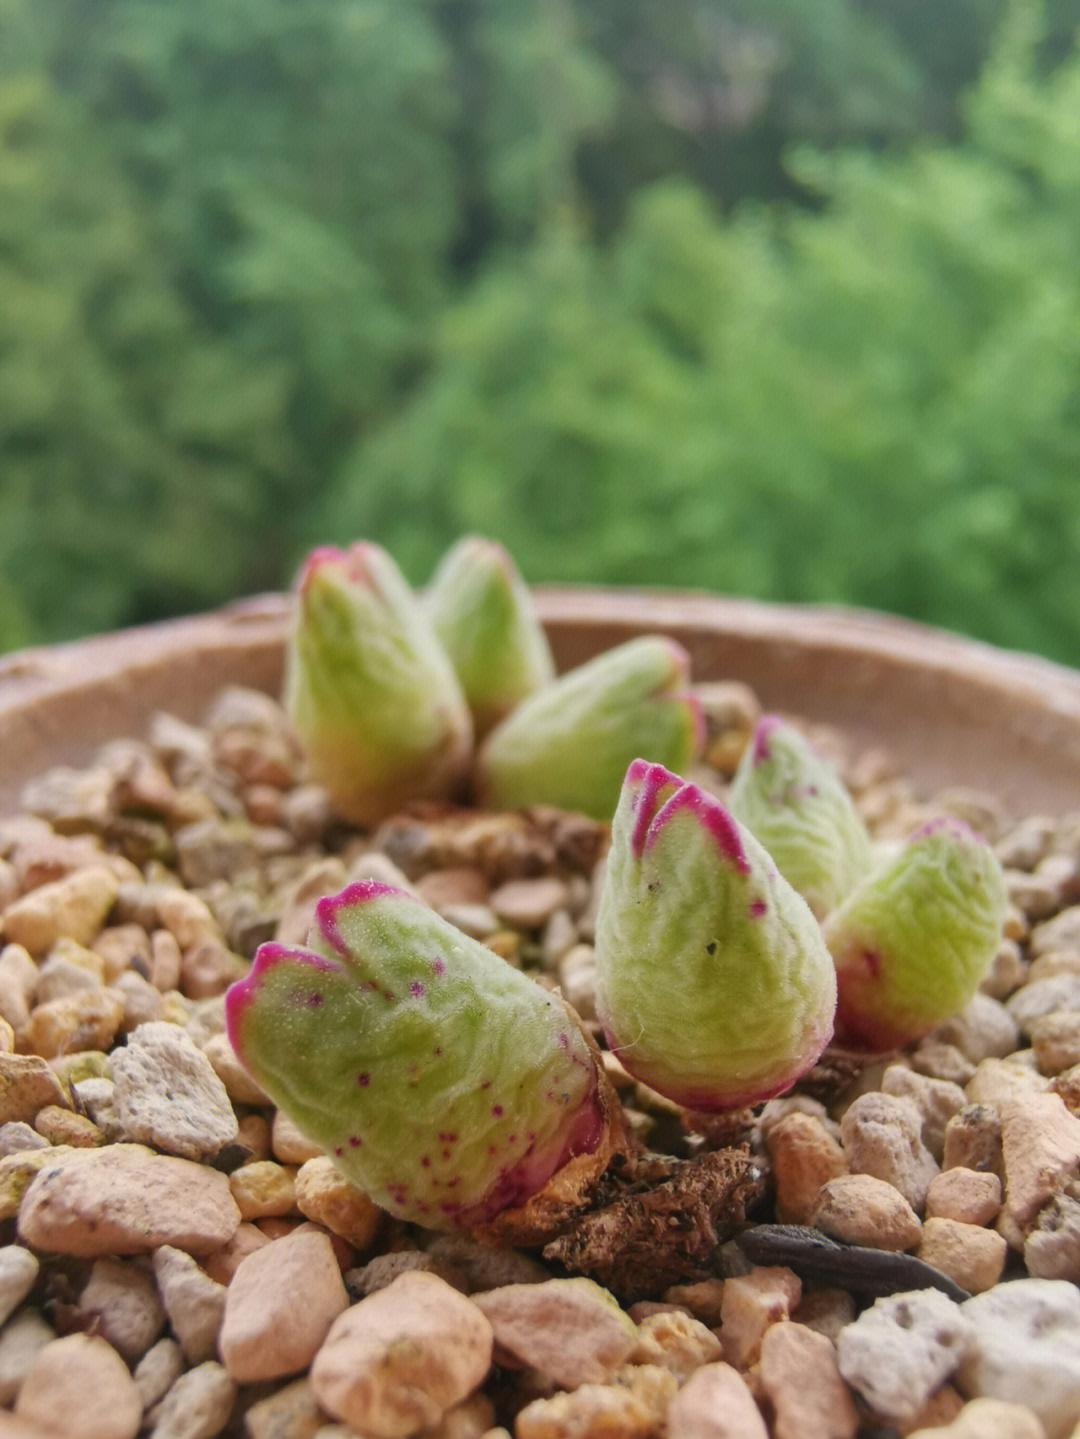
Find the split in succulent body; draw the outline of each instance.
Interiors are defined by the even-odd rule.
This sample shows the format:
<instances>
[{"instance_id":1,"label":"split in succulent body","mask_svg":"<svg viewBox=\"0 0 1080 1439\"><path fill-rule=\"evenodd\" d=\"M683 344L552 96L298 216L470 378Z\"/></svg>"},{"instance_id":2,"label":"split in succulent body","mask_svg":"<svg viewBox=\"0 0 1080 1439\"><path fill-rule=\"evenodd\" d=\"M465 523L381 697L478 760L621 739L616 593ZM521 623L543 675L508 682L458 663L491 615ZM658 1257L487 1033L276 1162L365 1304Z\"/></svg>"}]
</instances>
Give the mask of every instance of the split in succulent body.
<instances>
[{"instance_id":1,"label":"split in succulent body","mask_svg":"<svg viewBox=\"0 0 1080 1439\"><path fill-rule=\"evenodd\" d=\"M817 755L796 728L773 714L761 717L733 778L729 799L731 812L767 850L781 873L806 900L819 920L829 913L868 873L872 865L871 841L841 777Z\"/></svg>"},{"instance_id":2,"label":"split in succulent body","mask_svg":"<svg viewBox=\"0 0 1080 1439\"><path fill-rule=\"evenodd\" d=\"M434 1229L474 1229L537 1194L573 1157L602 1152L608 1124L596 1055L569 1007L409 894L366 880L318 903L310 948L261 945L249 976L231 987L226 996L227 1029L237 1056L279 1107L330 1154L341 1171L390 1213Z\"/></svg>"},{"instance_id":3,"label":"split in succulent body","mask_svg":"<svg viewBox=\"0 0 1080 1439\"><path fill-rule=\"evenodd\" d=\"M814 1064L831 1036L837 983L832 961L810 907L777 872L766 850L713 797L659 765L637 759L629 766L616 812L596 930L597 1010L612 1049L632 1075L688 1109L715 1110L739 1107L784 1091Z\"/></svg>"},{"instance_id":4,"label":"split in succulent body","mask_svg":"<svg viewBox=\"0 0 1080 1439\"><path fill-rule=\"evenodd\" d=\"M390 556L374 544L358 543L344 551L330 547L313 551L302 568L295 587L293 623L287 647L284 707L306 755L310 775L325 786L338 813L354 823L372 825L408 799L452 797L467 773L472 751L472 723L457 677L422 608Z\"/></svg>"},{"instance_id":5,"label":"split in succulent body","mask_svg":"<svg viewBox=\"0 0 1080 1439\"><path fill-rule=\"evenodd\" d=\"M512 558L501 545L474 535L460 540L442 560L425 595L425 605L434 628L453 665L473 716L476 732L479 739L524 700L556 678L554 664L546 636L534 612L530 596Z\"/></svg>"},{"instance_id":6,"label":"split in succulent body","mask_svg":"<svg viewBox=\"0 0 1080 1439\"><path fill-rule=\"evenodd\" d=\"M1008 899L1001 866L990 846L959 820L937 819L916 832L890 862L868 876L826 920L822 929L838 971L837 1040L851 1047L883 1052L922 1037L963 1007L979 987L999 944Z\"/></svg>"},{"instance_id":7,"label":"split in succulent body","mask_svg":"<svg viewBox=\"0 0 1080 1439\"><path fill-rule=\"evenodd\" d=\"M646 753L665 765L683 768L699 752L704 734L700 711L687 686L689 658L679 644L661 636L646 636L622 644L566 674L522 704L488 735L478 757L478 785L483 803L499 808L519 808L534 804L548 804L607 821L615 807L626 768L637 754Z\"/></svg>"}]
</instances>

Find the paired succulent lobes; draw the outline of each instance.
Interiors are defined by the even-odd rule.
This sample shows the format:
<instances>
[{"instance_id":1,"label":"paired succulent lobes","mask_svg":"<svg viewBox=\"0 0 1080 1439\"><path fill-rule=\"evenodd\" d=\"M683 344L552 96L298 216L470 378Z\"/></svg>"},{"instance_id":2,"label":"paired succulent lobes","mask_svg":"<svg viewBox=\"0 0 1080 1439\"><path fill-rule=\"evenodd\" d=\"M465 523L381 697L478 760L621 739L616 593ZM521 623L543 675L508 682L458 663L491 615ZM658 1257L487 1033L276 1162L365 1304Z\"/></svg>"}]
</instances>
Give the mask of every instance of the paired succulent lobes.
<instances>
[{"instance_id":1,"label":"paired succulent lobes","mask_svg":"<svg viewBox=\"0 0 1080 1439\"><path fill-rule=\"evenodd\" d=\"M835 970L817 924L806 903L778 873L766 851L713 797L659 765L637 760L629 767L615 816L596 933L597 1010L612 1049L633 1075L688 1109L717 1110L752 1103L783 1091L815 1063L831 1034L836 1000Z\"/></svg>"},{"instance_id":2,"label":"paired succulent lobes","mask_svg":"<svg viewBox=\"0 0 1080 1439\"><path fill-rule=\"evenodd\" d=\"M319 902L310 948L261 945L249 975L229 989L225 1000L229 1036L238 1057L278 1106L330 1154L341 1171L389 1212L435 1229L477 1228L507 1208L524 1204L575 1156L598 1154L606 1164L609 1122L594 1052L567 1006L410 895L376 882L362 882Z\"/></svg>"},{"instance_id":3,"label":"paired succulent lobes","mask_svg":"<svg viewBox=\"0 0 1080 1439\"><path fill-rule=\"evenodd\" d=\"M303 748L311 777L324 785L338 813L357 824L373 824L411 798L450 797L463 783L472 754L472 722L457 677L427 618L392 558L376 545L359 542L344 551L329 547L314 551L303 565L295 587L293 621L287 648L284 707Z\"/></svg>"}]
</instances>

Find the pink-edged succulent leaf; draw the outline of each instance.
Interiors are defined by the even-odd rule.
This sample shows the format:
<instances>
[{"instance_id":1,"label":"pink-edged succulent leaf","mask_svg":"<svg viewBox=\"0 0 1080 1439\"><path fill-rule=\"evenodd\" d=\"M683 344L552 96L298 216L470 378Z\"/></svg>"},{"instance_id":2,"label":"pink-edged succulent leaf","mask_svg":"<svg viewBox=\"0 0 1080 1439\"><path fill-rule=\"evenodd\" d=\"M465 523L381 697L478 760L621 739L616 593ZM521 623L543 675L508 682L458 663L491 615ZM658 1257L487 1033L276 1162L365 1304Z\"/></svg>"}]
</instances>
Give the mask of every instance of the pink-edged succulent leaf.
<instances>
[{"instance_id":1,"label":"pink-edged succulent leaf","mask_svg":"<svg viewBox=\"0 0 1080 1439\"><path fill-rule=\"evenodd\" d=\"M729 796L730 811L764 845L780 872L806 900L819 920L825 916L869 873L872 863L870 837L839 774L816 753L795 727L774 714L761 717L733 778Z\"/></svg>"},{"instance_id":2,"label":"pink-edged succulent leaf","mask_svg":"<svg viewBox=\"0 0 1080 1439\"><path fill-rule=\"evenodd\" d=\"M714 797L659 765L638 758L629 766L617 808L596 928L597 1011L610 1045L629 1072L675 1102L695 1110L721 1110L755 1102L786 1090L815 1063L831 1034L836 998L835 971L817 923L805 901L779 874L766 851Z\"/></svg>"},{"instance_id":3,"label":"pink-edged succulent leaf","mask_svg":"<svg viewBox=\"0 0 1080 1439\"><path fill-rule=\"evenodd\" d=\"M433 1229L472 1229L530 1198L573 1156L589 1152L600 1142L602 1125L594 1055L563 1003L404 891L366 880L318 903L310 948L261 945L249 975L228 989L225 1002L229 1037L241 1062L281 1109L331 1156L341 1171L390 1213Z\"/></svg>"},{"instance_id":4,"label":"pink-edged succulent leaf","mask_svg":"<svg viewBox=\"0 0 1080 1439\"><path fill-rule=\"evenodd\" d=\"M838 981L837 1040L853 1048L883 1053L923 1036L961 1009L977 990L1000 943L1007 904L1006 886L1000 863L990 846L961 821L942 817L917 831L890 862L868 876L824 922L823 932L836 964Z\"/></svg>"},{"instance_id":5,"label":"pink-edged succulent leaf","mask_svg":"<svg viewBox=\"0 0 1080 1439\"><path fill-rule=\"evenodd\" d=\"M425 594L425 605L436 633L451 660L472 713L477 736L482 737L521 702L554 680L555 668L548 641L533 608L531 596L511 556L502 545L475 535L461 539L443 558Z\"/></svg>"},{"instance_id":6,"label":"pink-edged succulent leaf","mask_svg":"<svg viewBox=\"0 0 1080 1439\"><path fill-rule=\"evenodd\" d=\"M665 765L682 768L699 753L704 737L700 707L688 688L689 656L676 642L662 636L646 636L621 644L566 674L522 704L489 734L478 755L478 784L482 800L491 807L509 809L544 803L606 821L614 810L627 767L637 754L646 753Z\"/></svg>"},{"instance_id":7,"label":"pink-edged succulent leaf","mask_svg":"<svg viewBox=\"0 0 1080 1439\"><path fill-rule=\"evenodd\" d=\"M329 546L314 551L303 564L294 589L292 625L287 646L284 708L304 751L310 776L325 786L339 815L358 824L373 825L410 798L447 798L457 790L468 770L472 752L472 723L456 674L421 605L390 556L376 545L360 542L343 551Z\"/></svg>"}]
</instances>

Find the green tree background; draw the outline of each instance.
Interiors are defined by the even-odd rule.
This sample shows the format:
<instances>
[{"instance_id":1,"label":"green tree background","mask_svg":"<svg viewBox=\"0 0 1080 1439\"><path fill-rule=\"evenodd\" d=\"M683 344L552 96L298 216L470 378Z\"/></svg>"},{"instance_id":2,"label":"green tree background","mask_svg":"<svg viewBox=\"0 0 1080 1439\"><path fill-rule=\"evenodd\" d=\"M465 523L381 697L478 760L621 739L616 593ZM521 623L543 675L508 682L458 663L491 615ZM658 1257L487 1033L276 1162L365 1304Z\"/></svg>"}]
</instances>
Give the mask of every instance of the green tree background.
<instances>
[{"instance_id":1,"label":"green tree background","mask_svg":"<svg viewBox=\"0 0 1080 1439\"><path fill-rule=\"evenodd\" d=\"M774 599L871 605L1080 664L1080 0L512 0L5 0L0 0L0 650L203 608L287 581L307 546L367 536L387 545L419 583L451 540L470 529L503 539L530 579L686 587Z\"/></svg>"}]
</instances>

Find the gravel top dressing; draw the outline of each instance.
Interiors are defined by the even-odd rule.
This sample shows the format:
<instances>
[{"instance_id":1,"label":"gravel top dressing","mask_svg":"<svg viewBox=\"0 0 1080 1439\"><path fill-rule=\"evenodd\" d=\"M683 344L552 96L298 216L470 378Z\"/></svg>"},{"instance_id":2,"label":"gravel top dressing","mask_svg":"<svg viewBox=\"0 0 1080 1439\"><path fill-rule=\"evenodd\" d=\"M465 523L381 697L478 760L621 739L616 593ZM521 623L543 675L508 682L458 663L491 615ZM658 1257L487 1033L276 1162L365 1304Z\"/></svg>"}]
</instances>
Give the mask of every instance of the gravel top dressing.
<instances>
[{"instance_id":1,"label":"gravel top dressing","mask_svg":"<svg viewBox=\"0 0 1080 1439\"><path fill-rule=\"evenodd\" d=\"M116 739L86 770L52 770L27 784L22 814L0 822L0 1404L0 1436L304 1439L514 1436L531 1439L952 1435L1068 1438L1080 1427L1080 821L1006 816L991 796L956 792L918 801L882 753L849 754L836 733L808 735L841 775L878 851L948 814L988 838L1004 868L1009 900L997 953L974 998L926 1036L871 1059L832 1045L779 1097L696 1113L633 1078L608 1049L598 1017L595 948L610 826L543 805L505 812L417 802L368 827L336 821L323 788L307 780L281 706L262 693L234 688L216 697L201 728L159 714L146 741ZM446 922L550 1001L567 1000L602 1071L621 1137L599 1182L514 1229L425 1227L378 1204L268 1098L228 1042L225 997L263 943L293 950L310 939L318 900L350 889L393 893L417 923ZM708 738L692 774L701 791L723 799L760 716L745 686L697 685ZM407 1153L408 1105L396 1111Z\"/></svg>"}]
</instances>

